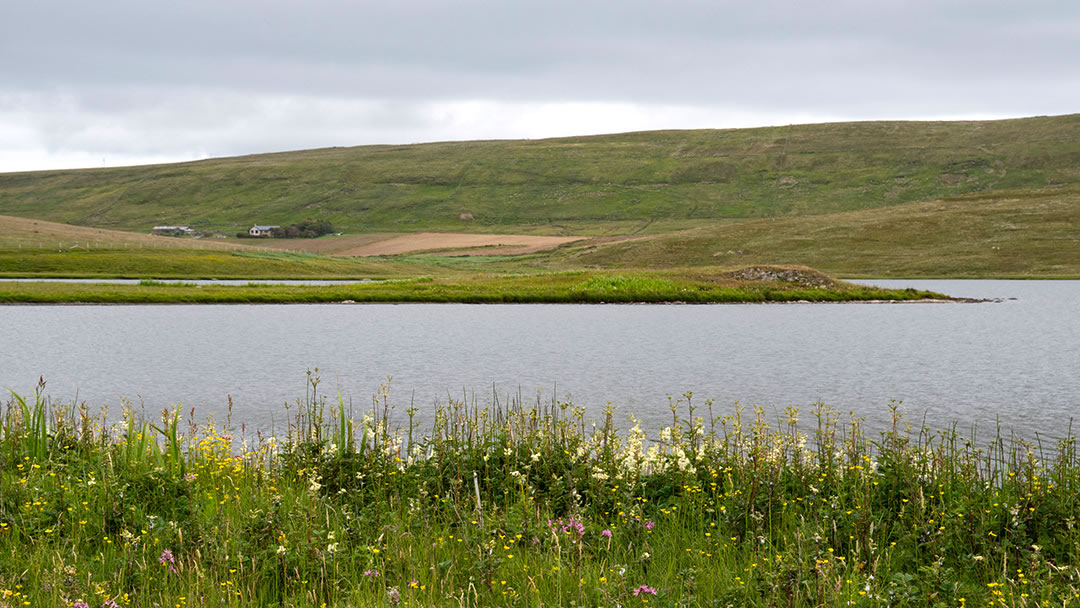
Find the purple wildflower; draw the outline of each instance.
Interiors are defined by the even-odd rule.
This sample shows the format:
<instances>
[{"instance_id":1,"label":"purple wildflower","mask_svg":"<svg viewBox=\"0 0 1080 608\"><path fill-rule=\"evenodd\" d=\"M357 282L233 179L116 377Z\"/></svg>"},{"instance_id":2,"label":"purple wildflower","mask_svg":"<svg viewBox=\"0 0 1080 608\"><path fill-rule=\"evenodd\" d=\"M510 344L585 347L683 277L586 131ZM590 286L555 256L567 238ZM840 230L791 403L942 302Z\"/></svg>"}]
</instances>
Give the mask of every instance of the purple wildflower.
<instances>
[{"instance_id":1,"label":"purple wildflower","mask_svg":"<svg viewBox=\"0 0 1080 608\"><path fill-rule=\"evenodd\" d=\"M164 549L159 558L159 562L163 564L168 564L169 570L173 573L178 573L174 565L175 563L175 558L173 554L170 549Z\"/></svg>"},{"instance_id":2,"label":"purple wildflower","mask_svg":"<svg viewBox=\"0 0 1080 608\"><path fill-rule=\"evenodd\" d=\"M605 529L601 532L601 536L605 538L612 538L613 534L611 530L609 529Z\"/></svg>"},{"instance_id":3,"label":"purple wildflower","mask_svg":"<svg viewBox=\"0 0 1080 608\"><path fill-rule=\"evenodd\" d=\"M369 569L363 572L363 575L370 578L376 578L380 576L380 574L377 570L373 570Z\"/></svg>"},{"instance_id":4,"label":"purple wildflower","mask_svg":"<svg viewBox=\"0 0 1080 608\"><path fill-rule=\"evenodd\" d=\"M82 600L74 602L73 607L74 608L89 608L88 604Z\"/></svg>"},{"instance_id":5,"label":"purple wildflower","mask_svg":"<svg viewBox=\"0 0 1080 608\"><path fill-rule=\"evenodd\" d=\"M646 530L652 530L655 524L651 521L645 521L644 526Z\"/></svg>"},{"instance_id":6,"label":"purple wildflower","mask_svg":"<svg viewBox=\"0 0 1080 608\"><path fill-rule=\"evenodd\" d=\"M656 589L647 585L642 585L633 590L633 595L636 597L642 594L650 594L655 596L657 593Z\"/></svg>"},{"instance_id":7,"label":"purple wildflower","mask_svg":"<svg viewBox=\"0 0 1080 608\"><path fill-rule=\"evenodd\" d=\"M581 521L572 516L564 522L560 519L552 521L549 518L548 523L553 533L560 533L567 534L576 533L578 538L582 537L585 532L585 526Z\"/></svg>"}]
</instances>

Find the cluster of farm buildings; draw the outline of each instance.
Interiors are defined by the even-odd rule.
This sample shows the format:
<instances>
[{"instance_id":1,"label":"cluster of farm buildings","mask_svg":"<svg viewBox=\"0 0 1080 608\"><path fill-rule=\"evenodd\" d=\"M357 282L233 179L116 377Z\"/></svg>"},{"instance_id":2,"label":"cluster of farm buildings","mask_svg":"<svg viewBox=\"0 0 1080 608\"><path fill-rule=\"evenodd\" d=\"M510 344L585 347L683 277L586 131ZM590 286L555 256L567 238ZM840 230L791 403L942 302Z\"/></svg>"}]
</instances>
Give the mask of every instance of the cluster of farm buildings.
<instances>
[{"instance_id":1,"label":"cluster of farm buildings","mask_svg":"<svg viewBox=\"0 0 1080 608\"><path fill-rule=\"evenodd\" d=\"M196 234L195 230L188 226L178 226L162 225L152 227L152 234L170 236L187 236ZM270 237L273 230L281 227L277 225L261 225L255 224L248 230L248 234L253 237Z\"/></svg>"}]
</instances>

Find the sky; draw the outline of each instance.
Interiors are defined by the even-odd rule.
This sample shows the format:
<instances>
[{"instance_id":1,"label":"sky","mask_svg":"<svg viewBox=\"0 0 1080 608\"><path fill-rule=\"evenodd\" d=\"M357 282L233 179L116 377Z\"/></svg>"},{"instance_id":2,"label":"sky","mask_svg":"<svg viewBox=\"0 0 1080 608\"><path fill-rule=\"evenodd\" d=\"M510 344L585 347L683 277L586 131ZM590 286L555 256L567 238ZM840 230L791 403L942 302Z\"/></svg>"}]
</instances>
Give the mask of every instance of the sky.
<instances>
[{"instance_id":1,"label":"sky","mask_svg":"<svg viewBox=\"0 0 1080 608\"><path fill-rule=\"evenodd\" d=\"M1080 113L1080 3L1075 0L752 0L543 0L356 0L96 0L34 0L0 5L0 172L142 164L323 147L458 140L536 138L660 129L727 128L856 120L988 119Z\"/></svg>"}]
</instances>

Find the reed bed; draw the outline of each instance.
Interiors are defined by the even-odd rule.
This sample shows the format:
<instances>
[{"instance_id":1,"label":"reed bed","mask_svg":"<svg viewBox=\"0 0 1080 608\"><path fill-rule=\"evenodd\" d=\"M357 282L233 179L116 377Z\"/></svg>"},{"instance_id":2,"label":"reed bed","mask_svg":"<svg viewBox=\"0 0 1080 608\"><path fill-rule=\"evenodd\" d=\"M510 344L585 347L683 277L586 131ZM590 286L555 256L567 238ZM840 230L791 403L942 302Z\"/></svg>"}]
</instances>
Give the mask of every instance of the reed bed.
<instances>
[{"instance_id":1,"label":"reed bed","mask_svg":"<svg viewBox=\"0 0 1080 608\"><path fill-rule=\"evenodd\" d=\"M118 422L80 406L51 404L43 391L9 398L0 427L0 606L576 606L1080 606L1080 465L1073 437L1048 445L994 436L985 439L910 424L892 404L892 428L871 438L859 422L818 403L807 414L792 408L772 422L759 407L718 413L711 402L697 403L690 392L670 400L671 425L649 434L631 415L629 428L619 428L613 406L594 422L574 403L437 404L430 428L418 428L415 408L397 409L386 386L374 396L370 410L353 415L343 402L320 395L318 374L311 374L306 396L288 407L288 424L276 437L249 432L227 420L198 422L178 406L149 421L127 406Z\"/></svg>"}]
</instances>

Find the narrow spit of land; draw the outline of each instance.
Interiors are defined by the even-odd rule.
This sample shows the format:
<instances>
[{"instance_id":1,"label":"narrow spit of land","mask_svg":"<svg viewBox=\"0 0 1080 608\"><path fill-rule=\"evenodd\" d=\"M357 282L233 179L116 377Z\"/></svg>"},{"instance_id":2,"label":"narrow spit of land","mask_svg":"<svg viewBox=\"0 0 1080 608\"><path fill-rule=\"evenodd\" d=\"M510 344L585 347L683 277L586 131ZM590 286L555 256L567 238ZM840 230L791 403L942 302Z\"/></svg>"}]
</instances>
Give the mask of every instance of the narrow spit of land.
<instances>
[{"instance_id":1,"label":"narrow spit of land","mask_svg":"<svg viewBox=\"0 0 1080 608\"><path fill-rule=\"evenodd\" d=\"M653 435L637 426L618 431L613 408L592 425L572 403L489 409L452 402L440 408L428 433L409 423L395 429L392 398L382 389L368 414L352 420L343 405L318 398L316 377L307 397L286 413L280 437L266 437L230 427L182 421L179 406L152 423L129 412L114 426L83 408L50 406L42 395L10 398L0 420L0 606L457 606L688 606L819 607L880 606L1080 606L1080 462L1074 437L1053 445L973 437L910 426L894 407L892 429L876 438L823 405L802 416L793 408L775 422L761 410L715 413L712 404L693 404L689 394L671 404L672 424Z\"/></svg>"},{"instance_id":2,"label":"narrow spit of land","mask_svg":"<svg viewBox=\"0 0 1080 608\"><path fill-rule=\"evenodd\" d=\"M411 302L450 303L678 303L898 301L960 301L933 292L911 289L886 289L838 281L810 269L794 267L757 267L737 269L696 269L692 271L640 271L636 272L576 271L514 275L468 275L455 278L405 278L377 282L322 286L251 284L245 286L199 285L181 282L144 281L136 285L36 282L0 282L0 303L102 303L125 304L171 303L312 303Z\"/></svg>"}]
</instances>

